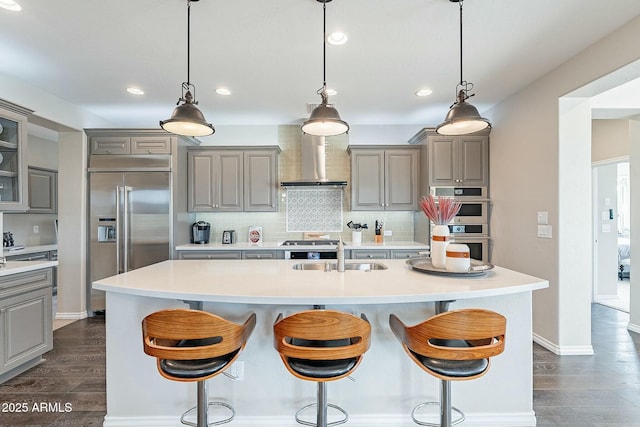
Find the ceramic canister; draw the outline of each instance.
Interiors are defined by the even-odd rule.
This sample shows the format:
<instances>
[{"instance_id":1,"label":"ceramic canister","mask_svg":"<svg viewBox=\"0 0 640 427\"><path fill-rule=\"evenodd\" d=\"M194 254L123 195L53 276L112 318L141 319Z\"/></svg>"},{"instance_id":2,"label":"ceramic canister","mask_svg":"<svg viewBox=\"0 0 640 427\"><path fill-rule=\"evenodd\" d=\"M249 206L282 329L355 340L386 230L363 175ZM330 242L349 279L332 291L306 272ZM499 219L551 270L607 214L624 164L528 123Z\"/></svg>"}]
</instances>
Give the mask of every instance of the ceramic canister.
<instances>
[{"instance_id":1,"label":"ceramic canister","mask_svg":"<svg viewBox=\"0 0 640 427\"><path fill-rule=\"evenodd\" d=\"M458 244L450 243L446 249L446 270L451 272L464 273L470 270L470 251L468 246L464 244Z\"/></svg>"},{"instance_id":2,"label":"ceramic canister","mask_svg":"<svg viewBox=\"0 0 640 427\"><path fill-rule=\"evenodd\" d=\"M435 225L431 231L430 248L431 258L433 267L445 269L446 267L446 249L449 244L449 236L450 232L447 225Z\"/></svg>"}]
</instances>

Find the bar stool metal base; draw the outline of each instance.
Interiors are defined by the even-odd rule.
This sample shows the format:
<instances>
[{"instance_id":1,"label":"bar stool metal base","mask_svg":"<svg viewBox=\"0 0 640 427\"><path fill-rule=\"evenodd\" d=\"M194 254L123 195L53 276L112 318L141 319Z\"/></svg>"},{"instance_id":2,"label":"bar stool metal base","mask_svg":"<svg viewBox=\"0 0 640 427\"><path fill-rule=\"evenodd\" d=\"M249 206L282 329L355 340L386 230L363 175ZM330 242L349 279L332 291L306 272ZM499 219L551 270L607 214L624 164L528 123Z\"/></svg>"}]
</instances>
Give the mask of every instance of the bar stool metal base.
<instances>
[{"instance_id":1,"label":"bar stool metal base","mask_svg":"<svg viewBox=\"0 0 640 427\"><path fill-rule=\"evenodd\" d=\"M348 413L340 407L336 405L327 403L327 386L326 382L317 382L317 402L304 406L296 412L295 419L300 424L312 427L330 427L346 423L348 420ZM316 423L303 420L300 417L301 412L312 407L316 407L317 409L316 416L317 414ZM332 422L328 422L327 408L332 407L343 414L344 418Z\"/></svg>"},{"instance_id":2,"label":"bar stool metal base","mask_svg":"<svg viewBox=\"0 0 640 427\"><path fill-rule=\"evenodd\" d=\"M235 415L235 411L233 407L227 403L215 401L216 402L208 402L208 398L207 385L206 381L200 381L196 384L198 385L197 395L198 401L196 406L183 413L180 419L181 423L193 427L206 427L215 426L227 423L234 419ZM208 422L208 409L213 406L220 406L229 410L231 414L230 416L221 420L210 422ZM186 421L186 417L190 416L193 412L197 412L197 422Z\"/></svg>"},{"instance_id":3,"label":"bar stool metal base","mask_svg":"<svg viewBox=\"0 0 640 427\"><path fill-rule=\"evenodd\" d=\"M423 408L423 407L431 405L440 406L440 402L426 402L417 405L412 411L411 415L413 422L419 425L431 427L440 427L445 424L439 423L432 423L421 421L416 418L416 412ZM455 407L451 407L451 411L456 413L460 416L452 421L449 425L453 426L462 423L465 419L464 413Z\"/></svg>"},{"instance_id":4,"label":"bar stool metal base","mask_svg":"<svg viewBox=\"0 0 640 427\"><path fill-rule=\"evenodd\" d=\"M317 403L313 403L303 407L296 412L295 418L297 423L308 426L315 427L317 426L317 423L306 421L300 418L300 414L307 409L313 407L317 407ZM333 404L327 404L327 407L330 407L340 412L344 415L344 418L326 424L327 427L335 426L346 423L348 420L348 414L345 410L338 406Z\"/></svg>"}]
</instances>

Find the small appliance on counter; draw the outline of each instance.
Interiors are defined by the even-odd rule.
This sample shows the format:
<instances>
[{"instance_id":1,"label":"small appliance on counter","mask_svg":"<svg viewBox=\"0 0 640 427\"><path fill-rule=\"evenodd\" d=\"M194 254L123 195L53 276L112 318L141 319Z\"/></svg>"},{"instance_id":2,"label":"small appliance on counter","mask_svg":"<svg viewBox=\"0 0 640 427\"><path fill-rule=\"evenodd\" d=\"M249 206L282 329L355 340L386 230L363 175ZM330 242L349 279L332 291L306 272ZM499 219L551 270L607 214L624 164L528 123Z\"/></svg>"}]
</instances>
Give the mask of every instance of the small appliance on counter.
<instances>
[{"instance_id":1,"label":"small appliance on counter","mask_svg":"<svg viewBox=\"0 0 640 427\"><path fill-rule=\"evenodd\" d=\"M13 234L10 232L4 232L3 235L3 247L13 247L14 245L14 241Z\"/></svg>"},{"instance_id":2,"label":"small appliance on counter","mask_svg":"<svg viewBox=\"0 0 640 427\"><path fill-rule=\"evenodd\" d=\"M197 244L205 244L209 243L210 235L210 224L204 221L198 221L192 225L192 231L191 235L192 239L192 243Z\"/></svg>"},{"instance_id":3,"label":"small appliance on counter","mask_svg":"<svg viewBox=\"0 0 640 427\"><path fill-rule=\"evenodd\" d=\"M224 230L222 236L222 243L225 244L235 244L237 239L236 232L235 230Z\"/></svg>"}]
</instances>

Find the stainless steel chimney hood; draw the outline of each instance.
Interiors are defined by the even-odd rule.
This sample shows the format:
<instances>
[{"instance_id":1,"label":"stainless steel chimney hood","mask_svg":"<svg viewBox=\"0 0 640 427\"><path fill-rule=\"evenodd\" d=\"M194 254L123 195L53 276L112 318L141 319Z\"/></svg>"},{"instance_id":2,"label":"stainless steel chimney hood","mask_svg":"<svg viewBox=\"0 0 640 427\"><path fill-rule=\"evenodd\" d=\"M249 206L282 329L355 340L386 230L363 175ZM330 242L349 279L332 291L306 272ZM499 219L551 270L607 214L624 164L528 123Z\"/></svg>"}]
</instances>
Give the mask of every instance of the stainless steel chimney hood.
<instances>
[{"instance_id":1,"label":"stainless steel chimney hood","mask_svg":"<svg viewBox=\"0 0 640 427\"><path fill-rule=\"evenodd\" d=\"M303 134L302 137L301 159L302 167L302 178L297 180L281 182L281 187L313 187L317 186L332 187L343 187L347 185L347 181L341 180L331 180L326 177L325 152L325 137Z\"/></svg>"}]
</instances>

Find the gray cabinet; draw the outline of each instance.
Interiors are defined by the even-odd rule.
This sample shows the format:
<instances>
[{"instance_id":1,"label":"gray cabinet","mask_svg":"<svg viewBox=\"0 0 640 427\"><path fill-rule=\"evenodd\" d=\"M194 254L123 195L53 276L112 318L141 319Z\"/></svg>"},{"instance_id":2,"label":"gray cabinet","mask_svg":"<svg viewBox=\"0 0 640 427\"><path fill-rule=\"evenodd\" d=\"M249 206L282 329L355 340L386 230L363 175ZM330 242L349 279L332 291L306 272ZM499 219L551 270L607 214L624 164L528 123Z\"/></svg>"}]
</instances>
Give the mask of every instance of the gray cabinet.
<instances>
[{"instance_id":1,"label":"gray cabinet","mask_svg":"<svg viewBox=\"0 0 640 427\"><path fill-rule=\"evenodd\" d=\"M273 148L256 150L244 149L218 149L198 149L190 150L188 154L188 210L194 212L230 212L237 211L256 212L277 211L277 156L280 148Z\"/></svg>"},{"instance_id":2,"label":"gray cabinet","mask_svg":"<svg viewBox=\"0 0 640 427\"><path fill-rule=\"evenodd\" d=\"M27 117L33 112L0 99L0 211L26 211L28 207L27 182Z\"/></svg>"},{"instance_id":3,"label":"gray cabinet","mask_svg":"<svg viewBox=\"0 0 640 427\"><path fill-rule=\"evenodd\" d=\"M189 151L188 156L188 210L194 212L226 212L243 210L243 153L239 151Z\"/></svg>"},{"instance_id":4,"label":"gray cabinet","mask_svg":"<svg viewBox=\"0 0 640 427\"><path fill-rule=\"evenodd\" d=\"M0 277L0 383L38 364L42 354L53 348L52 331L52 267L38 270Z\"/></svg>"},{"instance_id":5,"label":"gray cabinet","mask_svg":"<svg viewBox=\"0 0 640 427\"><path fill-rule=\"evenodd\" d=\"M390 250L366 249L351 249L351 259L390 259Z\"/></svg>"},{"instance_id":6,"label":"gray cabinet","mask_svg":"<svg viewBox=\"0 0 640 427\"><path fill-rule=\"evenodd\" d=\"M266 260L273 259L284 259L284 251L270 250L249 250L247 251L242 251L242 259L262 259Z\"/></svg>"},{"instance_id":7,"label":"gray cabinet","mask_svg":"<svg viewBox=\"0 0 640 427\"><path fill-rule=\"evenodd\" d=\"M438 136L428 136L429 156L429 185L434 186L488 186L488 135L480 136L475 135L469 136Z\"/></svg>"},{"instance_id":8,"label":"gray cabinet","mask_svg":"<svg viewBox=\"0 0 640 427\"><path fill-rule=\"evenodd\" d=\"M242 252L238 250L230 250L210 251L205 250L201 251L179 251L179 259L186 260L238 260L242 259Z\"/></svg>"},{"instance_id":9,"label":"gray cabinet","mask_svg":"<svg viewBox=\"0 0 640 427\"><path fill-rule=\"evenodd\" d=\"M28 193L29 213L57 213L57 171L32 167L28 167Z\"/></svg>"},{"instance_id":10,"label":"gray cabinet","mask_svg":"<svg viewBox=\"0 0 640 427\"><path fill-rule=\"evenodd\" d=\"M7 256L6 259L10 261L47 261L51 259L50 251L43 251L39 252L34 252L26 254L12 255ZM57 250L56 252L56 258L57 256Z\"/></svg>"},{"instance_id":11,"label":"gray cabinet","mask_svg":"<svg viewBox=\"0 0 640 427\"><path fill-rule=\"evenodd\" d=\"M132 136L107 135L91 137L90 142L90 154L95 155L118 155L141 154L171 154L171 136Z\"/></svg>"},{"instance_id":12,"label":"gray cabinet","mask_svg":"<svg viewBox=\"0 0 640 427\"><path fill-rule=\"evenodd\" d=\"M418 147L405 148L389 147L350 147L351 159L351 192L352 204L351 209L355 211L360 210L374 211L385 210L416 210L418 198L418 177L419 151Z\"/></svg>"},{"instance_id":13,"label":"gray cabinet","mask_svg":"<svg viewBox=\"0 0 640 427\"><path fill-rule=\"evenodd\" d=\"M258 212L277 211L278 203L277 199L278 191L277 182L278 178L277 165L277 150L257 150L255 151L245 151L244 156L244 211L251 212Z\"/></svg>"},{"instance_id":14,"label":"gray cabinet","mask_svg":"<svg viewBox=\"0 0 640 427\"><path fill-rule=\"evenodd\" d=\"M391 259L408 259L417 258L425 256L426 250L391 250Z\"/></svg>"}]
</instances>

